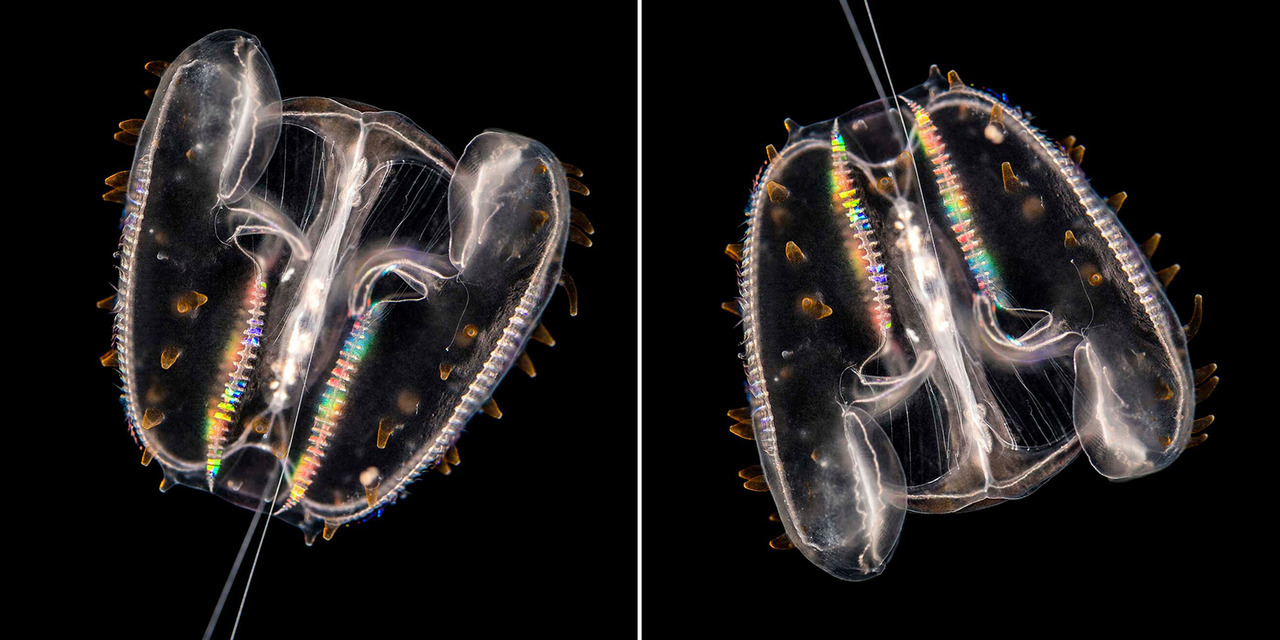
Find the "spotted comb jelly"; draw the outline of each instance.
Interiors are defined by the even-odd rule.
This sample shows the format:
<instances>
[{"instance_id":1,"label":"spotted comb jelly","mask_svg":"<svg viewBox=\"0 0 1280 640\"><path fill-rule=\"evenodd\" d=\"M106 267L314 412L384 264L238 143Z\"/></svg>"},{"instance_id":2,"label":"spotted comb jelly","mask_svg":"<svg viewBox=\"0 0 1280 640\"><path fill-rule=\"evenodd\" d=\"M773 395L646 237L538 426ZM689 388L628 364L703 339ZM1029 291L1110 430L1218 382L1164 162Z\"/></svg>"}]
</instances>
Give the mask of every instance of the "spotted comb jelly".
<instances>
[{"instance_id":1,"label":"spotted comb jelly","mask_svg":"<svg viewBox=\"0 0 1280 640\"><path fill-rule=\"evenodd\" d=\"M406 117L359 102L312 97L282 99L270 61L256 38L241 31L218 31L196 42L170 64L152 63L161 79L146 119L123 122L116 139L137 145L132 168L109 178L106 199L124 204L117 296L103 303L115 311L114 346L102 362L120 367L125 413L145 464L154 462L164 470L163 488L183 483L248 508L265 511L302 529L309 544L321 531L328 539L340 525L380 514L422 472L457 464L456 441L475 413L502 416L490 395L513 366L534 374L524 348L532 341L553 341L538 321L558 284L568 290L571 313L576 313L576 288L562 266L568 241L590 246L591 223L570 204L570 192L586 194L578 169L562 163L541 142L495 129L476 136L458 158Z\"/></svg>"},{"instance_id":2,"label":"spotted comb jelly","mask_svg":"<svg viewBox=\"0 0 1280 640\"><path fill-rule=\"evenodd\" d=\"M945 513L976 509L1027 496L1083 452L1097 472L1116 481L1141 477L1169 466L1213 418L1195 418L1195 406L1217 386L1212 366L1193 371L1186 346L1200 325L1200 298L1188 323L1180 321L1162 290L1178 269L1155 270L1148 261L1158 239L1139 245L1115 217L1125 194L1106 199L1096 195L1078 167L1085 150L1072 139L1052 143L999 94L965 85L954 71L944 77L935 66L924 84L805 128L789 121L787 145L769 153L749 203L746 238L727 250L738 262L749 407L729 413L741 423L734 431L755 440L762 463L741 472L750 489L771 491L786 533L775 545L794 546L830 575L859 581L880 574L895 550L906 512Z\"/></svg>"}]
</instances>

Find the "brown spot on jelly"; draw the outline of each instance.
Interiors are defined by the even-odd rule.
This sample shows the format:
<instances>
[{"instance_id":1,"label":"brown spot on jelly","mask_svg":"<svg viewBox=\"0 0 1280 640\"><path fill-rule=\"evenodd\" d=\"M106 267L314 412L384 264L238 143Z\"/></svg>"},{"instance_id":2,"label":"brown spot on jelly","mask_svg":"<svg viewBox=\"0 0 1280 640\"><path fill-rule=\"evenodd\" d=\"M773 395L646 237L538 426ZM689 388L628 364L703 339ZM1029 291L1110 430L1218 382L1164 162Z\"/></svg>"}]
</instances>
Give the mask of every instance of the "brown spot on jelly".
<instances>
[{"instance_id":1,"label":"brown spot on jelly","mask_svg":"<svg viewBox=\"0 0 1280 640\"><path fill-rule=\"evenodd\" d=\"M401 413L408 415L412 415L417 412L420 402L420 397L416 392L410 389L402 389L397 396L397 407ZM447 374L443 374L443 367L446 366L442 364L442 379L447 378Z\"/></svg>"}]
</instances>

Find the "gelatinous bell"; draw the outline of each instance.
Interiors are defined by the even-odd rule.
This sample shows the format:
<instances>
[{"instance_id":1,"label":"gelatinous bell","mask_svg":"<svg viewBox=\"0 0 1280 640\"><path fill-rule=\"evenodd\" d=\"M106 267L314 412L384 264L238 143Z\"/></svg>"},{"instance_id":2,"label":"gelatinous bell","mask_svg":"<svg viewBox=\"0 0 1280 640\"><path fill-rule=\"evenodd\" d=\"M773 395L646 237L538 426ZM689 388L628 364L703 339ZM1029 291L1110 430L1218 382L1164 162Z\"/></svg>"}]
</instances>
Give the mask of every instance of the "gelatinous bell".
<instances>
[{"instance_id":1,"label":"gelatinous bell","mask_svg":"<svg viewBox=\"0 0 1280 640\"><path fill-rule=\"evenodd\" d=\"M562 275L561 263L571 230L571 183L558 159L540 143L508 132L489 131L474 138L458 159L406 117L362 104L321 98L281 99L271 65L255 37L223 30L196 42L169 65L148 65L162 78L145 121L130 121L125 131L138 138L129 177L113 177L125 203L113 362L120 366L127 416L137 441L165 471L167 482L195 486L252 509L264 509L302 528L309 537L372 514L395 499L418 474L443 462L472 415L491 403L490 394L537 334L539 318Z\"/></svg>"},{"instance_id":2,"label":"gelatinous bell","mask_svg":"<svg viewBox=\"0 0 1280 640\"><path fill-rule=\"evenodd\" d=\"M935 71L927 82L892 99L868 104L837 118L801 128L789 122L787 146L771 155L748 207L749 227L740 249L742 310L752 425L764 473L789 538L814 564L843 579L865 579L882 571L896 545L905 511L955 512L1028 495L1083 451L1097 471L1114 480L1140 477L1168 466L1187 446L1193 427L1196 393L1182 324L1163 293L1162 279L1113 213L1124 198L1107 201L1093 191L1078 167L1081 147L1063 149L1031 127L1019 109Z\"/></svg>"}]
</instances>

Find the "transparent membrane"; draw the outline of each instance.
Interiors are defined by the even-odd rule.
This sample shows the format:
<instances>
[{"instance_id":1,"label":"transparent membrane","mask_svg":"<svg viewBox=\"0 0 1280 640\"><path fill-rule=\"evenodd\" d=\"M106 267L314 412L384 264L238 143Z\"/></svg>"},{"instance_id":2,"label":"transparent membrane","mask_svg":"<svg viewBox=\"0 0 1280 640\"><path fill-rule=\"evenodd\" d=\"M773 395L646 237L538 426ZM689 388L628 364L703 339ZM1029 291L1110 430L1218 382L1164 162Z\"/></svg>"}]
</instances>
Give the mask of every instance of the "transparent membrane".
<instances>
[{"instance_id":1,"label":"transparent membrane","mask_svg":"<svg viewBox=\"0 0 1280 640\"><path fill-rule=\"evenodd\" d=\"M281 99L269 60L256 39L242 32L221 30L192 45L165 71L139 138L124 211L115 337L128 417L137 442L165 469L165 483L195 486L254 510L275 503L273 514L304 529L309 542L322 528L369 516L397 498L418 474L437 465L522 352L558 280L570 225L567 181L556 157L540 143L514 134L491 130L475 138L458 159L405 116L353 102L312 97Z\"/></svg>"},{"instance_id":2,"label":"transparent membrane","mask_svg":"<svg viewBox=\"0 0 1280 640\"><path fill-rule=\"evenodd\" d=\"M1144 255L1066 153L1030 126L1020 111L987 93L945 80L935 69L926 83L828 121L791 129L787 144L762 172L748 208L749 226L743 249L741 290L751 415L764 471L789 538L809 559L837 577L856 581L879 574L893 552L906 510L943 514L1026 496L1084 451L1097 471L1118 481L1152 473L1170 464L1187 444L1192 426L1195 392L1183 329Z\"/></svg>"}]
</instances>

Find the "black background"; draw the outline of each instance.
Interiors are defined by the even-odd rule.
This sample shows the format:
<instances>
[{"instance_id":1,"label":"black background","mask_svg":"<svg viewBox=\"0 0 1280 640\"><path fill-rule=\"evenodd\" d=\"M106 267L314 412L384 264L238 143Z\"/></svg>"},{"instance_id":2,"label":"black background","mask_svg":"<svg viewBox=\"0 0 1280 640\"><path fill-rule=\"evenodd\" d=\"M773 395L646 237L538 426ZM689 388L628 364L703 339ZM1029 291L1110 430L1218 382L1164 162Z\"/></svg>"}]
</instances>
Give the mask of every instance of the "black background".
<instances>
[{"instance_id":1,"label":"black background","mask_svg":"<svg viewBox=\"0 0 1280 640\"><path fill-rule=\"evenodd\" d=\"M968 515L908 516L897 552L884 575L864 584L843 583L766 542L780 533L769 496L744 491L735 471L758 461L753 444L729 435L726 409L745 405L737 321L718 306L736 295L735 273L723 246L741 240L744 204L767 143L784 144L783 117L805 124L833 117L876 97L843 15L835 2L728 3L714 7L650 1L644 9L644 165L635 164L635 29L633 8L602 3L395 7L320 13L317 7L170 7L169 13L133 8L34 16L15 30L9 118L23 172L10 174L19 229L10 253L18 291L10 317L23 328L13 346L24 385L16 391L11 514L24 546L13 546L5 570L22 597L14 618L53 636L124 633L142 638L199 638L252 514L185 486L160 495L158 469L141 467L118 404L117 377L96 362L109 345L110 318L92 304L111 293L119 207L100 202L103 178L128 166L133 151L110 140L118 121L146 115L147 60L170 59L207 32L232 26L259 36L276 70L282 94L342 96L404 113L457 154L483 128L499 127L533 137L584 170L593 195L575 201L597 225L595 249L571 248L567 265L582 292L581 315L570 319L561 293L544 318L560 344L530 349L539 378L514 373L495 396L507 415L498 423L479 416L459 443L464 463L450 477L428 476L378 521L341 529L333 541L305 548L298 530L276 521L265 541L238 638L300 634L336 637L507 636L622 637L634 635L636 521L635 186L644 193L643 579L644 628L724 637L974 629L1022 633L1093 633L1101 626L1213 623L1221 632L1254 615L1273 569L1267 473L1276 425L1271 413L1273 207L1266 204L1270 126L1262 90L1276 82L1250 16L1221 4L1190 12L1116 4L875 3L877 26L898 90L923 82L929 63L958 70L966 82L1005 92L1054 138L1075 135L1088 149L1083 166L1099 193L1128 192L1121 219L1136 239L1165 235L1154 264L1184 267L1169 290L1178 313L1188 314L1193 293L1206 294L1206 324L1191 345L1193 365L1218 362L1223 384L1201 411L1218 415L1208 442L1156 475L1127 483L1108 483L1080 459L1030 498Z\"/></svg>"},{"instance_id":2,"label":"black background","mask_svg":"<svg viewBox=\"0 0 1280 640\"><path fill-rule=\"evenodd\" d=\"M1153 264L1183 266L1168 292L1177 312L1188 319L1194 293L1205 294L1205 325L1190 345L1193 365L1218 362L1222 385L1197 412L1217 414L1207 442L1155 476L1113 484L1095 472L1083 456L1029 498L958 516L908 514L895 555L883 575L865 583L842 583L809 563L798 551L775 551L766 544L783 529L765 518L776 509L769 495L745 491L736 471L759 461L754 444L731 435L726 410L746 405L738 320L718 307L737 295L734 264L722 250L742 238L749 190L768 143L783 148L787 116L804 125L833 117L878 98L839 3L753 3L750 9L686 7L677 15L646 10L644 26L644 165L647 169L643 202L644 397L644 604L646 631L680 627L726 637L811 636L972 631L1034 634L1153 624L1172 617L1189 628L1209 619L1229 630L1257 607L1274 554L1259 541L1275 539L1258 514L1272 508L1257 477L1275 465L1266 455L1275 434L1263 372L1275 356L1269 320L1259 316L1259 299L1271 297L1272 272L1263 267L1273 220L1249 162L1264 118L1248 105L1260 44L1224 5L1206 11L1140 10L1147 3L965 3L873 2L877 29L898 92L924 81L930 63L958 71L964 82L997 90L1036 115L1033 122L1055 139L1074 134L1087 149L1082 167L1104 197L1121 190L1129 193L1120 218L1138 242L1157 231L1164 235ZM874 57L875 47L861 1L853 7Z\"/></svg>"},{"instance_id":3,"label":"black background","mask_svg":"<svg viewBox=\"0 0 1280 640\"><path fill-rule=\"evenodd\" d=\"M484 128L501 128L535 138L583 170L592 195L572 198L596 225L595 248L569 247L566 265L580 291L580 314L570 319L563 291L553 298L543 320L559 344L530 346L536 380L515 370L494 395L505 416L499 421L477 416L459 442L462 462L449 477L429 473L378 520L342 528L332 540L305 547L300 530L275 520L266 536L237 637L425 637L463 633L502 637L528 629L570 635L634 635L636 591L635 218L636 34L634 10L577 5L498 7L415 4L412 10L383 4L341 13L301 4L276 12L265 6L169 6L167 12L122 7L100 15L54 16L29 24L23 55L36 84L17 82L31 102L20 107L39 179L48 179L32 235L58 244L57 260L39 260L59 294L39 297L53 345L40 359L46 367L29 399L48 418L26 460L38 469L37 510L38 561L16 558L19 574L45 588L23 614L49 637L117 636L197 639L203 631L253 514L186 486L161 495L159 467L142 467L119 406L116 371L102 368L96 358L109 348L111 318L93 302L112 293L120 206L101 202L104 177L129 167L134 149L111 140L120 120L145 117L150 102L141 92L158 81L141 67L152 59L170 60L206 33L232 27L257 35L272 61L282 95L343 97L402 112L456 154ZM214 637L227 638L245 579L243 572Z\"/></svg>"}]
</instances>

